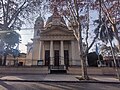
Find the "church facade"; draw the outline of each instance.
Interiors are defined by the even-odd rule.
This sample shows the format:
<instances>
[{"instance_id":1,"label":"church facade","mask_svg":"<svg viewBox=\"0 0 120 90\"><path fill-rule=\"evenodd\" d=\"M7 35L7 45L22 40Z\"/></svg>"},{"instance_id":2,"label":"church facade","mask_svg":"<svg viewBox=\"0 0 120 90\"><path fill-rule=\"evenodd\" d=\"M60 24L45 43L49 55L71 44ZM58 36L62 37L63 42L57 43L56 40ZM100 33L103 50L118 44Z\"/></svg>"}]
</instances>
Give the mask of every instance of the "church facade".
<instances>
[{"instance_id":1,"label":"church facade","mask_svg":"<svg viewBox=\"0 0 120 90\"><path fill-rule=\"evenodd\" d=\"M80 65L80 60L78 47L78 43L74 35L72 30L69 29L64 20L63 17L60 16L57 10L58 9L55 9L53 14L48 19L45 25L44 26L44 21L41 16L38 17L35 22L34 29L34 36L32 40L33 40L33 44L32 57L31 56L32 61L32 65L36 65L40 62L37 61L42 61L42 65L49 66L49 65L58 66L62 65L67 66L76 65Z\"/></svg>"}]
</instances>

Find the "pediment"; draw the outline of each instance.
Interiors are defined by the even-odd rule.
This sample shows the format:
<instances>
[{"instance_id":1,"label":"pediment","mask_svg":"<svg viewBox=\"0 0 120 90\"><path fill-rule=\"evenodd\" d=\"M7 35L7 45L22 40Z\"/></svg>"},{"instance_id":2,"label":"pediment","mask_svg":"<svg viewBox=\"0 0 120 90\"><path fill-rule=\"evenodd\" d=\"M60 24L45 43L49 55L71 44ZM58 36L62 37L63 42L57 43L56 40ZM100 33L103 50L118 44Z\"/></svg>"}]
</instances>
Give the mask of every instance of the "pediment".
<instances>
[{"instance_id":1,"label":"pediment","mask_svg":"<svg viewBox=\"0 0 120 90\"><path fill-rule=\"evenodd\" d=\"M66 30L62 29L57 28L49 30L48 30L41 32L41 35L51 35L49 36L54 35L73 35L73 32L65 29Z\"/></svg>"}]
</instances>

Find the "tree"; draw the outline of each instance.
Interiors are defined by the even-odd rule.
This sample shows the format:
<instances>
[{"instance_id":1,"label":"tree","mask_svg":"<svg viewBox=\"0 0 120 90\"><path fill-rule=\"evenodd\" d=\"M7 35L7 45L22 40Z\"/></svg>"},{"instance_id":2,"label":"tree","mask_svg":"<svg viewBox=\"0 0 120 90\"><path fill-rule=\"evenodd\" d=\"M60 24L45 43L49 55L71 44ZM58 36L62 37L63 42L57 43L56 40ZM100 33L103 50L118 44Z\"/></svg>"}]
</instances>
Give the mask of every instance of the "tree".
<instances>
[{"instance_id":1,"label":"tree","mask_svg":"<svg viewBox=\"0 0 120 90\"><path fill-rule=\"evenodd\" d=\"M100 37L103 37L101 38L102 42L103 40L107 42L109 41L111 48L110 46L112 54L115 66L117 76L120 81L120 79L119 73L118 69L115 55L112 43L113 37L113 32L115 37L118 41L119 45L119 51L120 49L120 40L118 34L118 32L117 23L120 22L120 19L118 18L119 16L119 9L120 11L119 7L120 5L119 0L108 0L110 1L106 0L105 1L103 0L96 0L97 3L98 1L100 11L99 12L99 16L101 16L100 20L97 21L101 24L98 25L102 26L98 28L97 32L99 32L100 29ZM103 38L104 36L108 36L104 38ZM102 17L103 14L103 19Z\"/></svg>"},{"instance_id":2,"label":"tree","mask_svg":"<svg viewBox=\"0 0 120 90\"><path fill-rule=\"evenodd\" d=\"M36 10L38 10L38 8L37 8L38 6L41 11L41 5L44 0L0 0L0 14L1 12L0 19L0 29L3 30L12 30L16 29L20 30L23 23L24 23L23 19L28 19L31 13L33 13L33 14L37 12L41 12Z\"/></svg>"},{"instance_id":3,"label":"tree","mask_svg":"<svg viewBox=\"0 0 120 90\"><path fill-rule=\"evenodd\" d=\"M13 48L17 45L19 45L20 41L20 36L16 31L12 31L12 32L5 33L1 36L1 38L2 36L1 41L4 41L4 60L3 65L6 65L6 61L7 55L11 53L12 55L13 51L12 53Z\"/></svg>"},{"instance_id":4,"label":"tree","mask_svg":"<svg viewBox=\"0 0 120 90\"><path fill-rule=\"evenodd\" d=\"M101 53L104 57L107 56L112 56L111 47L109 46L103 45L101 48ZM113 49L115 54L116 57L119 51L118 48L114 45Z\"/></svg>"},{"instance_id":5,"label":"tree","mask_svg":"<svg viewBox=\"0 0 120 90\"><path fill-rule=\"evenodd\" d=\"M0 65L2 65L2 57L4 50L4 43L1 39L0 42Z\"/></svg>"},{"instance_id":6,"label":"tree","mask_svg":"<svg viewBox=\"0 0 120 90\"><path fill-rule=\"evenodd\" d=\"M105 29L105 28L103 28L103 25L104 24L105 27L105 23L108 29L108 32L110 35L111 40L114 36L117 40L119 45L119 51L120 49L120 39L118 34L119 30L120 26L119 28L120 22L120 11L119 13L120 9L119 6L120 8L120 1L118 0L95 0L95 4L94 5L95 9L99 9L100 10L99 15L101 15L101 21L103 22L102 27L103 29ZM100 30L103 31L102 29ZM105 30L103 30L105 31L107 30ZM103 19L105 20L102 20Z\"/></svg>"},{"instance_id":7,"label":"tree","mask_svg":"<svg viewBox=\"0 0 120 90\"><path fill-rule=\"evenodd\" d=\"M37 11L37 13L40 12L39 10L38 12L38 8L41 10L41 6L43 5L41 5L44 0L0 0L0 15L1 13L0 18L0 29L1 31L5 31L5 33L1 34L1 39L4 43L5 46L4 47L5 50L3 51L5 51L4 56L4 64L5 66L7 55L10 51L11 52L14 46L19 43L20 39L20 35L16 32L13 30L20 30L22 26L24 23L23 19L24 20L25 19L29 20L31 12L33 14L35 14Z\"/></svg>"}]
</instances>

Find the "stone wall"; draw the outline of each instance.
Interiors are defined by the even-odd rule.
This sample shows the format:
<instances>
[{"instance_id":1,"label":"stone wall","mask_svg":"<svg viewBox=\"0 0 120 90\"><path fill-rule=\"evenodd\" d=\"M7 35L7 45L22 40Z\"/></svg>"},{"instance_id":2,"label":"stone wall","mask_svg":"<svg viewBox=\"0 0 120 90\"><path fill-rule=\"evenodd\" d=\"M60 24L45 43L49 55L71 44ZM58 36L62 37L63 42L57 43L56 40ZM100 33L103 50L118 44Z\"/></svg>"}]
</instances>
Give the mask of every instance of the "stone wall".
<instances>
[{"instance_id":1,"label":"stone wall","mask_svg":"<svg viewBox=\"0 0 120 90\"><path fill-rule=\"evenodd\" d=\"M116 71L115 68L111 67L88 67L87 71L88 73L88 75L116 75ZM68 71L68 74L76 74L81 75L81 67L70 67ZM120 74L120 68L118 68L119 72Z\"/></svg>"},{"instance_id":2,"label":"stone wall","mask_svg":"<svg viewBox=\"0 0 120 90\"><path fill-rule=\"evenodd\" d=\"M0 70L0 74L47 74L48 72L48 67L39 66L37 67L2 67L1 65Z\"/></svg>"},{"instance_id":3,"label":"stone wall","mask_svg":"<svg viewBox=\"0 0 120 90\"><path fill-rule=\"evenodd\" d=\"M30 66L24 67L5 67L1 66L0 69L0 74L48 74L49 72L48 67L44 66L37 66L33 67L35 66L31 67ZM89 67L88 70L88 75L116 75L116 73L115 68L103 67ZM69 71L68 69L67 74L80 75L81 75L81 68L79 67L69 67ZM120 67L119 69L119 74L120 72Z\"/></svg>"}]
</instances>

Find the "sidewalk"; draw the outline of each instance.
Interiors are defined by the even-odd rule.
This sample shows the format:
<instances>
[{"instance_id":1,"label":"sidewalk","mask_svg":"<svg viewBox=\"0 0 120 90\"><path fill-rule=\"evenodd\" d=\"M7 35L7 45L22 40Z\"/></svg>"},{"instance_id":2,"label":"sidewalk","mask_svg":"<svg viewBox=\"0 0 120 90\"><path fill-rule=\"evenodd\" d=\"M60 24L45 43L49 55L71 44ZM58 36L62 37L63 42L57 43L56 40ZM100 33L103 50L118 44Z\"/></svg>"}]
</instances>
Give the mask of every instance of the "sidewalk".
<instances>
[{"instance_id":1,"label":"sidewalk","mask_svg":"<svg viewBox=\"0 0 120 90\"><path fill-rule=\"evenodd\" d=\"M34 75L24 75L26 74L22 75L23 74L19 75L18 74L16 75L2 75L0 76L0 80L4 80L2 81L7 80L15 80L24 81L22 80L27 81L79 81L75 76L77 75L60 74L44 74L36 75L38 74Z\"/></svg>"},{"instance_id":2,"label":"sidewalk","mask_svg":"<svg viewBox=\"0 0 120 90\"><path fill-rule=\"evenodd\" d=\"M22 76L22 74L18 75L19 74L14 74L12 75L0 75L0 80L3 81L15 81L30 82L90 82L90 83L94 82L92 83L99 82L97 83L101 82L116 83L120 83L120 81L114 77L110 76L99 76L93 75L95 76L88 76L94 80L90 80L86 81L88 80L83 81L85 80L80 81L75 77L78 77L78 75L74 75L64 74L43 74L37 75L39 74L33 75L27 75L23 74Z\"/></svg>"},{"instance_id":3,"label":"sidewalk","mask_svg":"<svg viewBox=\"0 0 120 90\"><path fill-rule=\"evenodd\" d=\"M106 82L119 82L120 84L120 82L116 77L112 76L91 76L91 78L97 80L97 81Z\"/></svg>"}]
</instances>

